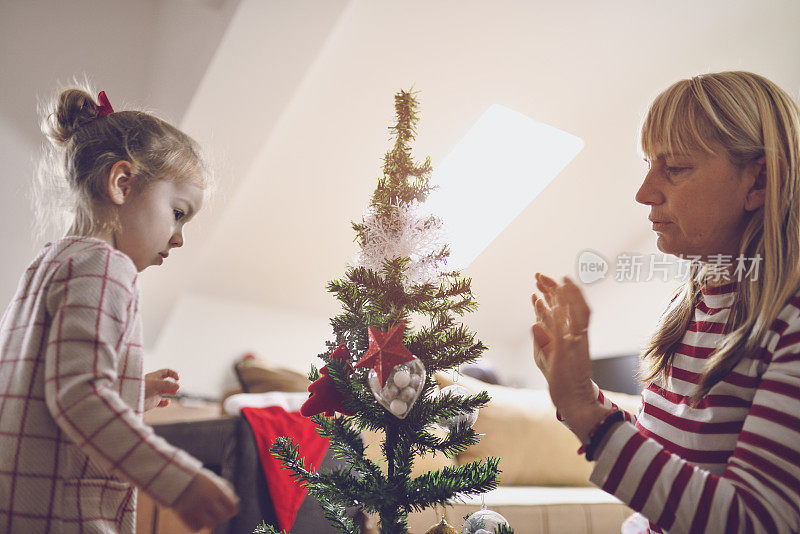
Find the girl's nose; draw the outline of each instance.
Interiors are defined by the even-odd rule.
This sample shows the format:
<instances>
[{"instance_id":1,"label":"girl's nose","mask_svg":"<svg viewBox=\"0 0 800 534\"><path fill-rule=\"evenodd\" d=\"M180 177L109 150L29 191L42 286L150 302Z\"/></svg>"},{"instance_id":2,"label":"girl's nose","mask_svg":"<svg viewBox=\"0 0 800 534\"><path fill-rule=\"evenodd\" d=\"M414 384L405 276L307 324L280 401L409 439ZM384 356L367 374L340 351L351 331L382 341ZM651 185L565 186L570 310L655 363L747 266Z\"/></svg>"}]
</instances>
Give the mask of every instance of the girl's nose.
<instances>
[{"instance_id":1,"label":"girl's nose","mask_svg":"<svg viewBox=\"0 0 800 534\"><path fill-rule=\"evenodd\" d=\"M172 237L170 244L173 247L178 247L182 246L184 241L183 242L182 230L178 230Z\"/></svg>"}]
</instances>

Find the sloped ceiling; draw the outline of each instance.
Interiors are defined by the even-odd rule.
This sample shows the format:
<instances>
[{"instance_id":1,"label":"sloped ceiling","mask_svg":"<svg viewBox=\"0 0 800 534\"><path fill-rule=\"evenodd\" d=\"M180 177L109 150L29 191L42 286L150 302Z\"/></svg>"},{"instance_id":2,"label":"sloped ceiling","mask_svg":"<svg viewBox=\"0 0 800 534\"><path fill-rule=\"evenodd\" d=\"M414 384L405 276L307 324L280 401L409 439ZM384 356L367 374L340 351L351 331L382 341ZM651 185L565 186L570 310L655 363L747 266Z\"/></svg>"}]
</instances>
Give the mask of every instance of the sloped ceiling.
<instances>
[{"instance_id":1,"label":"sloped ceiling","mask_svg":"<svg viewBox=\"0 0 800 534\"><path fill-rule=\"evenodd\" d=\"M655 239L647 223L648 207L636 204L633 197L645 170L635 148L638 122L650 99L675 80L707 71L748 69L768 76L797 97L800 87L800 3L793 0L763 2L719 0L704 2L579 1L379 0L154 0L138 3L76 0L69 5L54 1L2 2L3 92L0 114L9 181L3 183L4 239L10 252L9 268L1 271L3 294L9 299L19 273L37 246L28 239L31 216L19 200L28 182L29 161L36 145L34 98L77 72L97 73L94 80L123 100L160 110L200 141L217 171L218 192L186 231L187 246L171 255L165 266L143 272L146 342L152 347L179 297L190 294L217 297L328 318L339 309L325 290L327 280L340 276L355 250L349 221L359 219L373 188L388 141L395 91L414 87L421 103L417 156L440 162L491 104L498 103L583 138L586 148L467 269L482 307L467 320L488 345L513 349L527 344L534 271L574 276L577 253L589 247L612 259L621 252L652 251ZM600 351L634 349L638 339L628 333L635 315L652 315L669 286L620 285L608 280L586 289L604 335L594 337ZM65 25L78 42L65 47Z\"/></svg>"},{"instance_id":2,"label":"sloped ceiling","mask_svg":"<svg viewBox=\"0 0 800 534\"><path fill-rule=\"evenodd\" d=\"M528 299L535 271L573 275L578 251L589 247L610 257L648 247L654 240L647 219L649 208L636 204L633 197L645 170L635 147L638 122L649 101L672 81L706 71L749 69L768 76L797 96L800 85L800 4L793 2L591 2L375 1L270 3L243 0L182 123L213 150L229 155L220 177L222 195L187 233L190 246L174 255L164 273L148 273L147 298L160 302L146 327L154 336L177 293L188 291L330 316L338 306L324 290L327 280L341 275L354 250L349 222L360 217L372 190L388 140L395 91L414 87L422 105L416 156L431 155L435 168L490 104L499 103L583 138L586 148L469 268L482 308L468 320L488 343L512 346L526 342L530 316ZM605 296L598 306L614 308L613 290L589 288L587 292Z\"/></svg>"}]
</instances>

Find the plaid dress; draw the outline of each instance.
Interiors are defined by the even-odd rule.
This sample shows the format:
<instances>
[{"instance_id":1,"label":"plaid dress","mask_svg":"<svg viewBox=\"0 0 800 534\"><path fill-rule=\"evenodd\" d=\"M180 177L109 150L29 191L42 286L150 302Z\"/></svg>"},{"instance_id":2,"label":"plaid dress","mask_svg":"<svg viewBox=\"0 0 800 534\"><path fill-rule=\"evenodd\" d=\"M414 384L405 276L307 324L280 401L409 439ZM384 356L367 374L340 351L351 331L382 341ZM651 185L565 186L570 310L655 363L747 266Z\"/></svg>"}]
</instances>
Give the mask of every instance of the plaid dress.
<instances>
[{"instance_id":1,"label":"plaid dress","mask_svg":"<svg viewBox=\"0 0 800 534\"><path fill-rule=\"evenodd\" d=\"M201 468L202 463L158 437L142 420L144 396L142 332L137 269L129 257L97 238L70 236L46 245L22 277L15 296L0 322L0 533L131 533L135 532L136 485L163 505L172 505Z\"/></svg>"}]
</instances>

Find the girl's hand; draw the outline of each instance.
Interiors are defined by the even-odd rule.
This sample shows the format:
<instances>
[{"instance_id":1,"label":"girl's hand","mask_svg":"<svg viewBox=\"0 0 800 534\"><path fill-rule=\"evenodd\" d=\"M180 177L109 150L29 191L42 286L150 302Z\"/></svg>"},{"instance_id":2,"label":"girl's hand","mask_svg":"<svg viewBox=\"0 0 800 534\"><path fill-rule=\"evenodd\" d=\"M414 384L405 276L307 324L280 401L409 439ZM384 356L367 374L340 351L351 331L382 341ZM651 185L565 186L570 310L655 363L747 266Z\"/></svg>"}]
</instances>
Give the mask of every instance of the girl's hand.
<instances>
[{"instance_id":1,"label":"girl's hand","mask_svg":"<svg viewBox=\"0 0 800 534\"><path fill-rule=\"evenodd\" d=\"M221 522L236 515L239 511L239 498L230 484L207 469L203 468L194 478L187 488L178 498L173 505L173 508L183 522L193 531L197 531L205 527L213 529Z\"/></svg>"},{"instance_id":2,"label":"girl's hand","mask_svg":"<svg viewBox=\"0 0 800 534\"><path fill-rule=\"evenodd\" d=\"M179 377L176 371L169 369L163 369L145 374L145 412L157 407L163 407L169 405L169 399L163 398L162 395L175 395L179 389L178 381ZM171 378L174 380L167 380Z\"/></svg>"},{"instance_id":3,"label":"girl's hand","mask_svg":"<svg viewBox=\"0 0 800 534\"><path fill-rule=\"evenodd\" d=\"M533 293L532 301L536 314L537 322L532 326L535 362L547 380L552 401L567 425L581 438L586 424L590 428L598 415L602 416L598 409L603 407L596 398L591 381L592 374L587 332L589 324L590 310L579 288L566 276L561 286L549 277L536 273L537 287L544 296L544 300Z\"/></svg>"}]
</instances>

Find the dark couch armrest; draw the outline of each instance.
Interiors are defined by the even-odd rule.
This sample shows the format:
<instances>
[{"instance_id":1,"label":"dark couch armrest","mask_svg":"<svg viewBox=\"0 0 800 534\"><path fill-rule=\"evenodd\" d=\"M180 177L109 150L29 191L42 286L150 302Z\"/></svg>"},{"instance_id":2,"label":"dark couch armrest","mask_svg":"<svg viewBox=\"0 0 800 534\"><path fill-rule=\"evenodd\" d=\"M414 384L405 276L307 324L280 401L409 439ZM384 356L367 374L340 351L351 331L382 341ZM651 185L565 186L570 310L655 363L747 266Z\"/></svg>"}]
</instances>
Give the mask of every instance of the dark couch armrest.
<instances>
[{"instance_id":1,"label":"dark couch armrest","mask_svg":"<svg viewBox=\"0 0 800 534\"><path fill-rule=\"evenodd\" d=\"M238 416L223 416L217 418L200 420L151 424L157 434L202 461L205 467L213 471L231 483L240 499L240 513L217 526L214 534L250 534L263 521L275 526L276 518L263 472L254 434L245 418ZM313 496L307 496L300 508L292 532L321 534L336 533L325 518L318 501ZM329 450L319 468L323 470L344 466L343 461L334 459Z\"/></svg>"},{"instance_id":2,"label":"dark couch armrest","mask_svg":"<svg viewBox=\"0 0 800 534\"><path fill-rule=\"evenodd\" d=\"M236 460L238 456L237 451L239 442L238 434L242 425L240 418L235 416L223 416L215 418L191 421L152 423L152 426L156 434L162 437L172 444L184 450L201 461L205 467L228 481L236 488L236 475L238 467ZM231 529L234 518L219 524L215 530L215 534L228 534L241 531Z\"/></svg>"}]
</instances>

